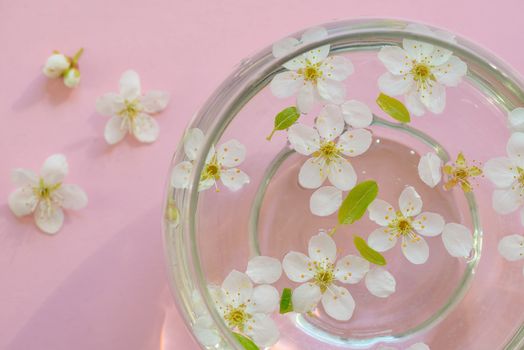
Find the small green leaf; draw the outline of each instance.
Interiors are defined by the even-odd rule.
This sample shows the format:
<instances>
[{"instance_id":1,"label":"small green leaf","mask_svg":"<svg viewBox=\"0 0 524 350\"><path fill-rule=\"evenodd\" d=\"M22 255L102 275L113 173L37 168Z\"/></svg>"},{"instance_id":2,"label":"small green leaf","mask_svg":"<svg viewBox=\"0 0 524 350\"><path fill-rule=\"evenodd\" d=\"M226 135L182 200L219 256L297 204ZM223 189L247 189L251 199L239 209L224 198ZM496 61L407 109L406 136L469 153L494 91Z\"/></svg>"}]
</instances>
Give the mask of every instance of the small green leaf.
<instances>
[{"instance_id":1,"label":"small green leaf","mask_svg":"<svg viewBox=\"0 0 524 350\"><path fill-rule=\"evenodd\" d=\"M367 208L373 201L376 197L378 193L378 186L376 182L372 180L368 180L360 183L352 189L344 200L338 212L338 219L340 224L351 224L360 219L364 214Z\"/></svg>"},{"instance_id":2,"label":"small green leaf","mask_svg":"<svg viewBox=\"0 0 524 350\"><path fill-rule=\"evenodd\" d=\"M376 101L379 107L385 112L393 118L398 121L402 123L410 123L410 114L409 112L402 102L396 99L385 94L381 93L378 97Z\"/></svg>"},{"instance_id":3,"label":"small green leaf","mask_svg":"<svg viewBox=\"0 0 524 350\"><path fill-rule=\"evenodd\" d=\"M234 337L235 337L240 344L247 350L259 350L259 348L252 340L245 336L241 334L233 332Z\"/></svg>"},{"instance_id":4,"label":"small green leaf","mask_svg":"<svg viewBox=\"0 0 524 350\"><path fill-rule=\"evenodd\" d=\"M361 256L368 261L374 264L382 266L386 265L387 263L384 257L378 252L369 246L365 240L359 236L354 236L354 243Z\"/></svg>"},{"instance_id":5,"label":"small green leaf","mask_svg":"<svg viewBox=\"0 0 524 350\"><path fill-rule=\"evenodd\" d=\"M289 288L284 288L282 292L280 303L280 314L284 314L293 311L292 296L292 290Z\"/></svg>"},{"instance_id":6,"label":"small green leaf","mask_svg":"<svg viewBox=\"0 0 524 350\"><path fill-rule=\"evenodd\" d=\"M277 114L275 118L274 124L274 128L271 133L267 138L268 142L277 130L283 130L287 129L293 125L297 121L300 116L300 114L295 106L286 108Z\"/></svg>"}]
</instances>

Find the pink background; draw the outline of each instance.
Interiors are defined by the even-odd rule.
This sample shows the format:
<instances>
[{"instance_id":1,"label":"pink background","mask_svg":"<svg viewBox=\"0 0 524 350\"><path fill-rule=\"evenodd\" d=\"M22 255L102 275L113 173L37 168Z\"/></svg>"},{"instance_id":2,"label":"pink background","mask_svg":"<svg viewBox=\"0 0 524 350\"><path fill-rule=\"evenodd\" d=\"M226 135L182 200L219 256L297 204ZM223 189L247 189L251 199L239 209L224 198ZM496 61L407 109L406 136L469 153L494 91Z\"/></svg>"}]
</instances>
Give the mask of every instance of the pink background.
<instances>
[{"instance_id":1,"label":"pink background","mask_svg":"<svg viewBox=\"0 0 524 350\"><path fill-rule=\"evenodd\" d=\"M415 20L443 27L469 38L496 53L519 71L524 72L523 28L521 20L524 7L522 0L479 1L361 0L324 1L172 0L100 0L82 1L60 0L0 0L0 81L2 85L0 97L0 147L3 157L0 163L0 349L24 350L41 349L198 349L174 309L166 282L160 227L161 204L168 163L184 128L202 103L241 59L287 34L312 25L334 20L362 17L393 17ZM45 158L56 152L65 153L71 166L67 182L80 184L88 193L91 204L81 212L69 212L62 232L53 237L39 233L30 219L18 220L10 212L6 203L12 187L9 179L10 169L17 167L38 169ZM94 103L99 94L116 90L121 73L131 67L141 74L144 89L164 89L171 93L172 99L168 109L157 117L161 127L160 139L153 145L142 145L129 138L113 148L105 144L102 134L106 118L95 114ZM53 48L72 54L80 47L86 48L81 61L82 83L76 90L70 91L58 81L48 81L39 71Z\"/></svg>"}]
</instances>

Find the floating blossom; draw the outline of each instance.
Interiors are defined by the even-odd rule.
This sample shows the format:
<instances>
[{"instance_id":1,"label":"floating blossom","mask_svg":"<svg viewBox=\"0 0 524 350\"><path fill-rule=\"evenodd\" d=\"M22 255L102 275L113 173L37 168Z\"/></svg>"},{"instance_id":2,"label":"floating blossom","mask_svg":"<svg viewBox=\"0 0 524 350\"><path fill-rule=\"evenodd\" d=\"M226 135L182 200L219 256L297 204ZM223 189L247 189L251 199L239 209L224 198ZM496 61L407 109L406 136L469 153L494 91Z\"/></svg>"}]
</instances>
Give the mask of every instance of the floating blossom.
<instances>
[{"instance_id":1,"label":"floating blossom","mask_svg":"<svg viewBox=\"0 0 524 350\"><path fill-rule=\"evenodd\" d=\"M425 155L421 157L418 166L418 171L420 179L427 185L432 188L439 184L442 178L442 170L441 172L442 165L442 161L436 153L430 152Z\"/></svg>"},{"instance_id":2,"label":"floating blossom","mask_svg":"<svg viewBox=\"0 0 524 350\"><path fill-rule=\"evenodd\" d=\"M424 343L417 343L415 344L414 344L405 349L406 350L430 350L430 347ZM378 349L379 350L397 350L396 348L388 346L383 346Z\"/></svg>"},{"instance_id":3,"label":"floating blossom","mask_svg":"<svg viewBox=\"0 0 524 350\"><path fill-rule=\"evenodd\" d=\"M248 175L236 167L244 161L246 152L245 146L238 141L234 139L220 145L216 151L213 146L208 154L206 160L206 164L202 172L199 187L199 192L215 186L217 193L219 190L217 184L219 180L228 188L233 191L237 191L250 181ZM173 187L178 188L188 188L190 176L193 169L193 165L204 142L205 137L203 133L200 129L195 128L189 130L186 134L184 140L184 147L185 153L189 161L184 161L175 166L172 173L171 180Z\"/></svg>"},{"instance_id":4,"label":"floating blossom","mask_svg":"<svg viewBox=\"0 0 524 350\"><path fill-rule=\"evenodd\" d=\"M277 310L279 301L279 292L273 287L266 284L254 287L251 281L247 275L234 269L226 278L223 282L222 286L211 291L216 307L228 327L233 331L242 333L252 339L255 344L262 347L269 347L273 345L278 341L279 336L279 331L276 325L269 315Z\"/></svg>"},{"instance_id":5,"label":"floating blossom","mask_svg":"<svg viewBox=\"0 0 524 350\"><path fill-rule=\"evenodd\" d=\"M165 109L169 100L169 96L167 92L159 91L151 91L143 96L141 93L141 86L140 79L137 73L132 70L125 71L120 80L120 93L109 93L102 96L96 101L96 109L99 114L112 118L106 124L104 133L105 139L108 144L115 144L121 141L127 133L131 134L139 141L145 143L152 143L158 138L159 132L159 127L157 122L150 115L161 111Z\"/></svg>"},{"instance_id":6,"label":"floating blossom","mask_svg":"<svg viewBox=\"0 0 524 350\"><path fill-rule=\"evenodd\" d=\"M355 306L355 302L349 291L345 288L337 285L337 283L350 284L358 283L370 269L369 262L358 256L348 255L336 262L337 251L335 241L323 231L310 239L308 248L309 256L293 251L285 255L283 262L283 269L289 279L302 284L293 291L292 300L294 311L301 313L312 312L321 301L326 314L339 321L347 321L352 317Z\"/></svg>"},{"instance_id":7,"label":"floating blossom","mask_svg":"<svg viewBox=\"0 0 524 350\"><path fill-rule=\"evenodd\" d=\"M443 167L443 171L447 176L448 180L444 185L445 190L449 190L458 185L460 185L462 189L465 193L470 193L473 189L471 183L471 178L477 177L483 174L482 170L479 166L473 165L469 165L461 151L457 157L456 161L452 164L448 164Z\"/></svg>"},{"instance_id":8,"label":"floating blossom","mask_svg":"<svg viewBox=\"0 0 524 350\"><path fill-rule=\"evenodd\" d=\"M77 210L84 208L88 201L87 196L83 190L77 185L63 184L63 181L68 172L68 164L64 155L59 154L55 154L46 159L38 177L33 171L24 169L15 169L12 173L12 180L18 188L9 196L8 203L11 210L16 216L21 217L34 213L35 222L39 229L48 234L54 234L58 232L63 225L64 215L62 208L66 209Z\"/></svg>"},{"instance_id":9,"label":"floating blossom","mask_svg":"<svg viewBox=\"0 0 524 350\"><path fill-rule=\"evenodd\" d=\"M301 113L308 113L314 106L315 102L322 100L335 103L342 103L346 94L345 87L342 82L353 72L353 65L347 58L340 56L328 57L331 45L325 45L309 51L287 62L283 65L288 71L276 75L270 85L271 90L277 98L286 98L297 94L296 104ZM298 45L303 45L324 39L328 36L326 29L319 27L304 32L300 41L294 38L287 38L273 44L273 55L277 58L282 57L294 51Z\"/></svg>"},{"instance_id":10,"label":"floating blossom","mask_svg":"<svg viewBox=\"0 0 524 350\"><path fill-rule=\"evenodd\" d=\"M48 58L44 67L43 68L43 73L49 78L57 78L62 77L65 85L70 88L74 88L79 84L80 80L80 72L78 68L78 62L80 58L83 53L83 49L80 49L73 57L69 57L57 51L56 51Z\"/></svg>"},{"instance_id":11,"label":"floating blossom","mask_svg":"<svg viewBox=\"0 0 524 350\"><path fill-rule=\"evenodd\" d=\"M501 214L508 214L516 211L524 202L524 133L516 132L511 135L506 146L506 150L508 157L501 157L492 159L485 163L484 170L486 176L497 188L493 194L492 204L495 211ZM521 219L524 215L524 209L521 213Z\"/></svg>"},{"instance_id":12,"label":"floating blossom","mask_svg":"<svg viewBox=\"0 0 524 350\"><path fill-rule=\"evenodd\" d=\"M398 200L400 210L396 211L390 204L377 198L368 208L370 219L382 227L372 232L368 238L368 242L369 246L378 251L383 252L393 248L399 238L402 240L402 251L405 257L413 264L422 264L426 262L429 256L429 248L425 240L420 235L431 237L439 235L443 231L444 225L444 220L441 215L429 212L425 212L421 213L422 205L422 199L413 187L406 187L402 192Z\"/></svg>"},{"instance_id":13,"label":"floating blossom","mask_svg":"<svg viewBox=\"0 0 524 350\"><path fill-rule=\"evenodd\" d=\"M467 65L457 57L453 55L451 51L423 42L408 39L404 39L402 48L394 46L383 47L379 52L378 57L389 71L380 77L378 83L381 90L386 94L394 96L399 95L404 95L407 107L413 114L420 116L424 114L426 109L437 115L444 110L446 102L446 86L451 87L458 85L467 72ZM425 35L433 36L450 41L450 37L439 32L432 32L429 28L419 25L406 28Z\"/></svg>"},{"instance_id":14,"label":"floating blossom","mask_svg":"<svg viewBox=\"0 0 524 350\"><path fill-rule=\"evenodd\" d=\"M498 248L499 253L507 260L511 262L520 260L524 259L524 236L516 234L510 235L503 238L501 240L499 243ZM524 268L522 272L524 275Z\"/></svg>"},{"instance_id":15,"label":"floating blossom","mask_svg":"<svg viewBox=\"0 0 524 350\"><path fill-rule=\"evenodd\" d=\"M344 120L340 108L334 105L327 105L321 111L315 122L315 128L298 123L289 128L288 137L291 146L299 153L311 157L302 166L299 173L299 182L303 187L313 189L320 187L327 178L335 186L342 190L349 190L356 184L357 176L351 164L344 156L354 157L363 154L371 146L372 136L368 130L362 129L351 129L344 132Z\"/></svg>"}]
</instances>

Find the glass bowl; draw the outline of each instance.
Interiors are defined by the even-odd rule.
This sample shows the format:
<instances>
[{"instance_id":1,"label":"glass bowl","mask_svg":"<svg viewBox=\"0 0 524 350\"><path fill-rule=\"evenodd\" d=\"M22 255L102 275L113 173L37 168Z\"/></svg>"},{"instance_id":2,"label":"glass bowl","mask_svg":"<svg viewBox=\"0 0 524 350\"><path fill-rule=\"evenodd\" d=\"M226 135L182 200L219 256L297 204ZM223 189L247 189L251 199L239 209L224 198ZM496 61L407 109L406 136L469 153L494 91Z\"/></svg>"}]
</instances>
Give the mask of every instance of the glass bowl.
<instances>
[{"instance_id":1,"label":"glass bowl","mask_svg":"<svg viewBox=\"0 0 524 350\"><path fill-rule=\"evenodd\" d=\"M516 261L523 254L519 198L499 198L520 191L520 167L512 168L496 157L507 157L506 148L518 159L520 118L524 101L523 84L516 74L496 57L466 40L436 29L401 21L380 19L336 22L297 33L243 61L198 111L172 161L165 204L164 237L171 284L180 312L204 349L326 349L337 347L352 349L521 349L524 343L524 264ZM410 121L406 123L405 105L410 110ZM297 89L300 97L287 96ZM374 184L378 184L378 195L374 198ZM304 169L308 161L315 171ZM381 90L396 99L379 95ZM329 59L324 57L329 44Z\"/></svg>"}]
</instances>

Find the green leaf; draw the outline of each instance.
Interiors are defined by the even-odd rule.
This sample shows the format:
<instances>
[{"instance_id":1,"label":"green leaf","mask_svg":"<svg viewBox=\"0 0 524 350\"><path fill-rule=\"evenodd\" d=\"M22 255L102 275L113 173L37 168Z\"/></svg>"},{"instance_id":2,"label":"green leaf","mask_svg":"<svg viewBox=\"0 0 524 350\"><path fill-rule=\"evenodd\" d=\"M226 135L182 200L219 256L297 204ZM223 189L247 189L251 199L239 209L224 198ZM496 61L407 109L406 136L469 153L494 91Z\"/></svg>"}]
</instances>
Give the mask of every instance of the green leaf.
<instances>
[{"instance_id":1,"label":"green leaf","mask_svg":"<svg viewBox=\"0 0 524 350\"><path fill-rule=\"evenodd\" d=\"M284 314L293 311L292 296L292 290L289 288L284 288L282 292L280 303L280 314Z\"/></svg>"},{"instance_id":2,"label":"green leaf","mask_svg":"<svg viewBox=\"0 0 524 350\"><path fill-rule=\"evenodd\" d=\"M360 219L364 214L366 210L376 197L378 193L378 186L376 182L372 180L368 180L358 184L350 191L340 207L338 214L338 219L340 224L351 224Z\"/></svg>"},{"instance_id":3,"label":"green leaf","mask_svg":"<svg viewBox=\"0 0 524 350\"><path fill-rule=\"evenodd\" d=\"M378 265L383 266L387 264L386 259L378 252L369 246L365 240L359 236L354 236L354 242L355 246L363 258L372 263Z\"/></svg>"},{"instance_id":4,"label":"green leaf","mask_svg":"<svg viewBox=\"0 0 524 350\"><path fill-rule=\"evenodd\" d=\"M297 121L300 116L300 114L295 106L286 108L277 114L275 118L274 124L274 128L271 133L267 138L268 142L277 130L283 130L287 129L293 125Z\"/></svg>"},{"instance_id":5,"label":"green leaf","mask_svg":"<svg viewBox=\"0 0 524 350\"><path fill-rule=\"evenodd\" d=\"M245 336L241 334L233 332L233 334L237 341L247 350L260 350L259 348L252 340Z\"/></svg>"},{"instance_id":6,"label":"green leaf","mask_svg":"<svg viewBox=\"0 0 524 350\"><path fill-rule=\"evenodd\" d=\"M398 121L402 123L410 123L410 114L408 110L401 101L387 95L381 93L378 97L376 101L379 107L385 112L393 118Z\"/></svg>"}]
</instances>

